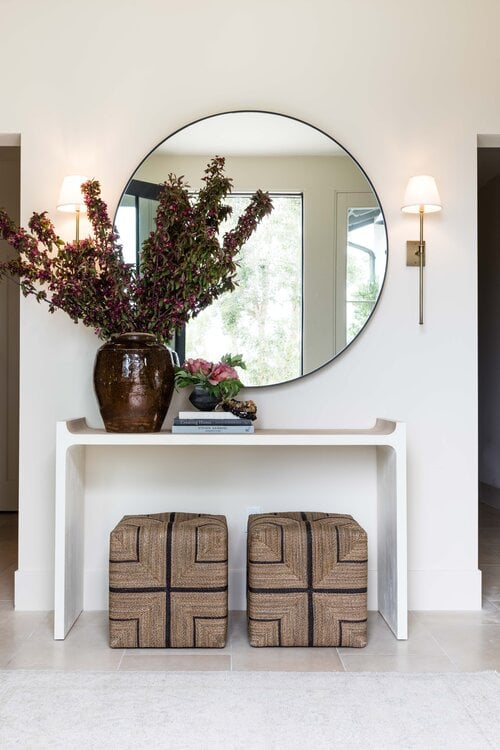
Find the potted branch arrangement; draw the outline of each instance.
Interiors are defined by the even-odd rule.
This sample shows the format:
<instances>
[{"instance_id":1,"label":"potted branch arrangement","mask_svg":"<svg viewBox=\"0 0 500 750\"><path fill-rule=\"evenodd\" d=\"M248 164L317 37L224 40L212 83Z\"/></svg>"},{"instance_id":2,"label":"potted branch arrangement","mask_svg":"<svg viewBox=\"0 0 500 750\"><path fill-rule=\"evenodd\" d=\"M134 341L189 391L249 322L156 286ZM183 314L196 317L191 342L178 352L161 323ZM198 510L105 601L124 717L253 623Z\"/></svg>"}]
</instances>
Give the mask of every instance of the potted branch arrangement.
<instances>
[{"instance_id":1,"label":"potted branch arrangement","mask_svg":"<svg viewBox=\"0 0 500 750\"><path fill-rule=\"evenodd\" d=\"M107 342L97 351L94 373L95 389L106 430L117 432L147 432L160 430L172 397L175 370L167 345L175 332L223 293L235 289L237 270L237 255L263 218L273 210L269 193L256 191L234 229L219 237L219 227L232 211L223 201L232 190L232 180L224 174L225 158L216 155L207 165L202 187L194 200L184 179L171 174L161 186L155 227L143 244L139 269L124 263L121 247L100 194L98 180L90 180L81 187L94 235L78 242L65 243L58 237L46 212L32 214L28 231L15 225L4 210L0 209L0 237L17 251L14 259L0 263L0 278L8 277L17 280L25 296L32 295L50 311L63 310L75 323L82 322Z\"/></svg>"}]
</instances>

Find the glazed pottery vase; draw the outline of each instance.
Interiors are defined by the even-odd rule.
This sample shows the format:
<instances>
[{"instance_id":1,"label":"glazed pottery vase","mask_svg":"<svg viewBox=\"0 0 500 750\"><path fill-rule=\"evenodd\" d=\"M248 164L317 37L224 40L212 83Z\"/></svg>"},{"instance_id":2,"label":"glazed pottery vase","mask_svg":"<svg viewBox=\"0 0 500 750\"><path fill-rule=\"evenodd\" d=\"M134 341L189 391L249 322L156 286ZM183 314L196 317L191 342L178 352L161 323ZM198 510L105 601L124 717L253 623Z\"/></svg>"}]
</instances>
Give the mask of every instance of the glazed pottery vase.
<instances>
[{"instance_id":1,"label":"glazed pottery vase","mask_svg":"<svg viewBox=\"0 0 500 750\"><path fill-rule=\"evenodd\" d=\"M172 352L152 334L131 332L114 336L99 349L96 356L94 371L94 386L101 414L107 432L135 433L156 432L160 430L172 398L174 387L174 368Z\"/></svg>"},{"instance_id":2,"label":"glazed pottery vase","mask_svg":"<svg viewBox=\"0 0 500 750\"><path fill-rule=\"evenodd\" d=\"M201 385L195 385L188 399L195 408L201 411L213 411L219 403L219 399L211 394Z\"/></svg>"}]
</instances>

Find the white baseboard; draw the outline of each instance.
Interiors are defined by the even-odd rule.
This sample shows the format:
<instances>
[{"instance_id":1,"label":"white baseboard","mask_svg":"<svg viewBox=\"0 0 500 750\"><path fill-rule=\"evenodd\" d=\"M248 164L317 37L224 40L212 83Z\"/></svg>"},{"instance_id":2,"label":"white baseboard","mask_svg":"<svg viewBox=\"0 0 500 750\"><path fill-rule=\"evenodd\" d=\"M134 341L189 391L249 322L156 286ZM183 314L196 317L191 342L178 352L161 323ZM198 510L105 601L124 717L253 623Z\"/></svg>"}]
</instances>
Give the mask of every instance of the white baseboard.
<instances>
[{"instance_id":1,"label":"white baseboard","mask_svg":"<svg viewBox=\"0 0 500 750\"><path fill-rule=\"evenodd\" d=\"M408 606L410 610L480 610L482 603L481 578L481 570L461 571L446 571L427 570L423 571L409 571L408 584L409 597Z\"/></svg>"}]
</instances>

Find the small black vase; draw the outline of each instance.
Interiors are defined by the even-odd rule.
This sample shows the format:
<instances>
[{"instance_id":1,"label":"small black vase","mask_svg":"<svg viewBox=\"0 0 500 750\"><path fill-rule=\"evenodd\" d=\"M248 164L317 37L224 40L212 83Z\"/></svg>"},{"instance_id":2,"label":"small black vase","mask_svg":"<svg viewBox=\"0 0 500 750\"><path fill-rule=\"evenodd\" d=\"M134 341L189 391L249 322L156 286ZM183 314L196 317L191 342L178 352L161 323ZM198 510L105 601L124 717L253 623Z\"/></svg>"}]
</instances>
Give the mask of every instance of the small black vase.
<instances>
[{"instance_id":1,"label":"small black vase","mask_svg":"<svg viewBox=\"0 0 500 750\"><path fill-rule=\"evenodd\" d=\"M201 411L213 411L219 403L219 399L215 396L211 395L203 386L195 385L188 399L195 408Z\"/></svg>"}]
</instances>

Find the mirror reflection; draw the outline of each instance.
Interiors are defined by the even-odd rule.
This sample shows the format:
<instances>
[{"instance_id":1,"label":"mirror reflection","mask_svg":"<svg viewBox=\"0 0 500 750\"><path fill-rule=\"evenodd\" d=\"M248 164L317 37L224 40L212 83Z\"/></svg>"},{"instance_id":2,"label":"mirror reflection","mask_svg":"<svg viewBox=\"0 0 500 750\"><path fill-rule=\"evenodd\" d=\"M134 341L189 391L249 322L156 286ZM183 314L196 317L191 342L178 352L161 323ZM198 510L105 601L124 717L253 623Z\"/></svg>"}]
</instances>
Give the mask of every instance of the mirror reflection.
<instances>
[{"instance_id":1,"label":"mirror reflection","mask_svg":"<svg viewBox=\"0 0 500 750\"><path fill-rule=\"evenodd\" d=\"M176 347L181 357L200 357L217 362L225 352L241 353L248 369L241 374L246 386L270 385L295 379L322 367L346 348L363 329L375 308L385 276L387 257L387 239L383 213L371 183L355 160L333 139L310 125L286 116L261 112L236 112L212 116L189 125L167 138L144 159L125 188L117 211L116 224L128 263L138 263L140 248L153 226L158 188L170 173L184 175L194 193L200 188L205 166L215 154L226 157L225 174L233 179L233 190L228 202L233 211L221 232L229 231L243 211L251 194L259 188L272 194L273 213L265 217L239 255L238 288L223 295L191 321L177 338Z\"/></svg>"}]
</instances>

